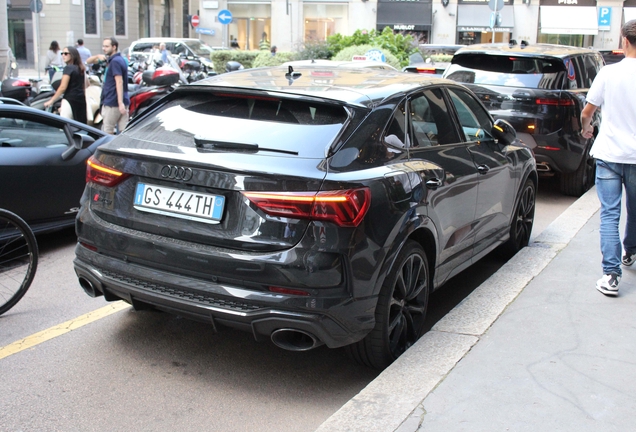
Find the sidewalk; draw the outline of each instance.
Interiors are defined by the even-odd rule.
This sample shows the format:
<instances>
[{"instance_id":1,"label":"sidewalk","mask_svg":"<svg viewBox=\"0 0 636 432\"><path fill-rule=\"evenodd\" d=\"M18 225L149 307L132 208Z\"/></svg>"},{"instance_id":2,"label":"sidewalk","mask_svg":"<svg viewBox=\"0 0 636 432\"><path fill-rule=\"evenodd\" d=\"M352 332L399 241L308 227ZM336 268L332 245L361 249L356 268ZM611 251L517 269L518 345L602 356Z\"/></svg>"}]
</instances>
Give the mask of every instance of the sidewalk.
<instances>
[{"instance_id":1,"label":"sidewalk","mask_svg":"<svg viewBox=\"0 0 636 432\"><path fill-rule=\"evenodd\" d=\"M399 359L318 428L318 432L343 431L394 431L401 432L430 431L575 431L636 430L636 417L632 414L636 408L636 306L636 268L625 268L618 298L605 297L595 289L595 282L601 276L599 236L598 200L594 188L577 201L537 237L534 243L520 252L441 320Z\"/></svg>"}]
</instances>

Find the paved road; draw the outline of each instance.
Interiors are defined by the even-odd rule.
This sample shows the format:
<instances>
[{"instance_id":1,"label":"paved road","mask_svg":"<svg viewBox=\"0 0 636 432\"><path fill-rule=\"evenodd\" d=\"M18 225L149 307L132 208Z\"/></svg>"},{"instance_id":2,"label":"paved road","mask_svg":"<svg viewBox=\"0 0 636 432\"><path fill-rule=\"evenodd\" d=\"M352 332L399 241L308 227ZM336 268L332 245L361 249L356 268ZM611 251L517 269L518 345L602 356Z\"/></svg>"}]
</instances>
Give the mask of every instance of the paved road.
<instances>
[{"instance_id":1,"label":"paved road","mask_svg":"<svg viewBox=\"0 0 636 432\"><path fill-rule=\"evenodd\" d=\"M228 329L213 335L210 326L155 312L132 312L128 308L92 322L84 315L109 305L101 299L92 299L81 292L72 269L74 234L68 231L57 235L41 237L42 258L33 286L22 301L12 310L0 318L0 381L6 391L0 392L0 430L141 430L306 431L314 429L377 376L378 372L355 366L340 351L323 348L304 353L293 353L280 350L269 343L255 343L249 334ZM431 296L430 317L431 325L504 263L488 256L470 270L461 274ZM538 213L533 237L574 200L553 192L549 183L542 183L538 200ZM55 333L61 336L1 359L3 346L62 323Z\"/></svg>"}]
</instances>

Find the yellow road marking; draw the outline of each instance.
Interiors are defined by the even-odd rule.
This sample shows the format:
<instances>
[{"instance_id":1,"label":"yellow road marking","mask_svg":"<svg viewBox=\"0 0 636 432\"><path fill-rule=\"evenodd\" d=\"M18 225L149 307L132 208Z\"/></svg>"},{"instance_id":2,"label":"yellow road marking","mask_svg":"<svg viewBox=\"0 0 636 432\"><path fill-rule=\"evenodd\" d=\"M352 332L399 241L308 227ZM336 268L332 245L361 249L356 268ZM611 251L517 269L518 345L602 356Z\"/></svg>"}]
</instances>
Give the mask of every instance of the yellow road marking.
<instances>
[{"instance_id":1,"label":"yellow road marking","mask_svg":"<svg viewBox=\"0 0 636 432\"><path fill-rule=\"evenodd\" d=\"M109 305L85 314L68 321L49 328L39 332L0 348L0 360L9 356L17 353L79 328L110 315L130 307L130 305L122 301L117 301Z\"/></svg>"}]
</instances>

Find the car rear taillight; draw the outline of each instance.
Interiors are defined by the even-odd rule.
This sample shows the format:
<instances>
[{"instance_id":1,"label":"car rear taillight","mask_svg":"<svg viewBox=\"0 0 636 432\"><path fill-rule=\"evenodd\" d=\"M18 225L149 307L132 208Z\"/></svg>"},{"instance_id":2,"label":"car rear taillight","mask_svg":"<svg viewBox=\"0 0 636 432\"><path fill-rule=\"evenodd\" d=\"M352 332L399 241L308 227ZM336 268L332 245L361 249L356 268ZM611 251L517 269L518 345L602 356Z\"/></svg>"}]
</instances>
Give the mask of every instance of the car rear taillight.
<instances>
[{"instance_id":1,"label":"car rear taillight","mask_svg":"<svg viewBox=\"0 0 636 432\"><path fill-rule=\"evenodd\" d=\"M562 106L574 106L574 100L570 99L558 98L537 98L536 100L536 104L539 105Z\"/></svg>"},{"instance_id":2,"label":"car rear taillight","mask_svg":"<svg viewBox=\"0 0 636 432\"><path fill-rule=\"evenodd\" d=\"M86 182L93 182L104 186L111 187L115 186L129 176L129 174L124 173L115 169L102 164L92 156L87 161Z\"/></svg>"},{"instance_id":3,"label":"car rear taillight","mask_svg":"<svg viewBox=\"0 0 636 432\"><path fill-rule=\"evenodd\" d=\"M624 55L624 53L623 49L620 49L616 50L612 50L612 55Z\"/></svg>"},{"instance_id":4,"label":"car rear taillight","mask_svg":"<svg viewBox=\"0 0 636 432\"><path fill-rule=\"evenodd\" d=\"M424 74L435 74L436 72L436 68L426 67L417 67L417 73Z\"/></svg>"},{"instance_id":5,"label":"car rear taillight","mask_svg":"<svg viewBox=\"0 0 636 432\"><path fill-rule=\"evenodd\" d=\"M369 208L371 195L369 188L360 188L358 189L316 192L242 192L251 202L264 212L270 215L291 218L318 220L332 222L340 226L347 226L351 227L359 225Z\"/></svg>"}]
</instances>

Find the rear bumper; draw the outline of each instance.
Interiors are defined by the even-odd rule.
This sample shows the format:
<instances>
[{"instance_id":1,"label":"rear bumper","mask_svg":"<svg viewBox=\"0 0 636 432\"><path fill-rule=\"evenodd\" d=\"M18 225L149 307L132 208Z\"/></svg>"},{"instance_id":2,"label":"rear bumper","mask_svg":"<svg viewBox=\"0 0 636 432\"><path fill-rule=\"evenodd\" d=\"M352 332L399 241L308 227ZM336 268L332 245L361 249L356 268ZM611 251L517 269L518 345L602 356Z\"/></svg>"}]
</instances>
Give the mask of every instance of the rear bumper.
<instances>
[{"instance_id":1,"label":"rear bumper","mask_svg":"<svg viewBox=\"0 0 636 432\"><path fill-rule=\"evenodd\" d=\"M146 267L96 253L78 244L74 264L75 271L83 286L88 281L95 291L95 295L104 295L107 301L124 300L137 309L151 307L199 321L207 322L213 325L220 324L251 332L256 340L269 339L274 331L281 329L291 329L309 333L330 348L337 348L360 340L373 328L376 297L359 300L341 299L334 305L334 299L326 300L318 297L302 297L255 291L236 286L230 286ZM329 304L329 309L321 309L322 304Z\"/></svg>"},{"instance_id":2,"label":"rear bumper","mask_svg":"<svg viewBox=\"0 0 636 432\"><path fill-rule=\"evenodd\" d=\"M536 145L533 149L537 165L545 165L549 166L551 170L561 173L570 173L576 171L581 164L585 154L589 151L588 144L588 140L581 137L566 133L558 133L547 135L533 135Z\"/></svg>"}]
</instances>

